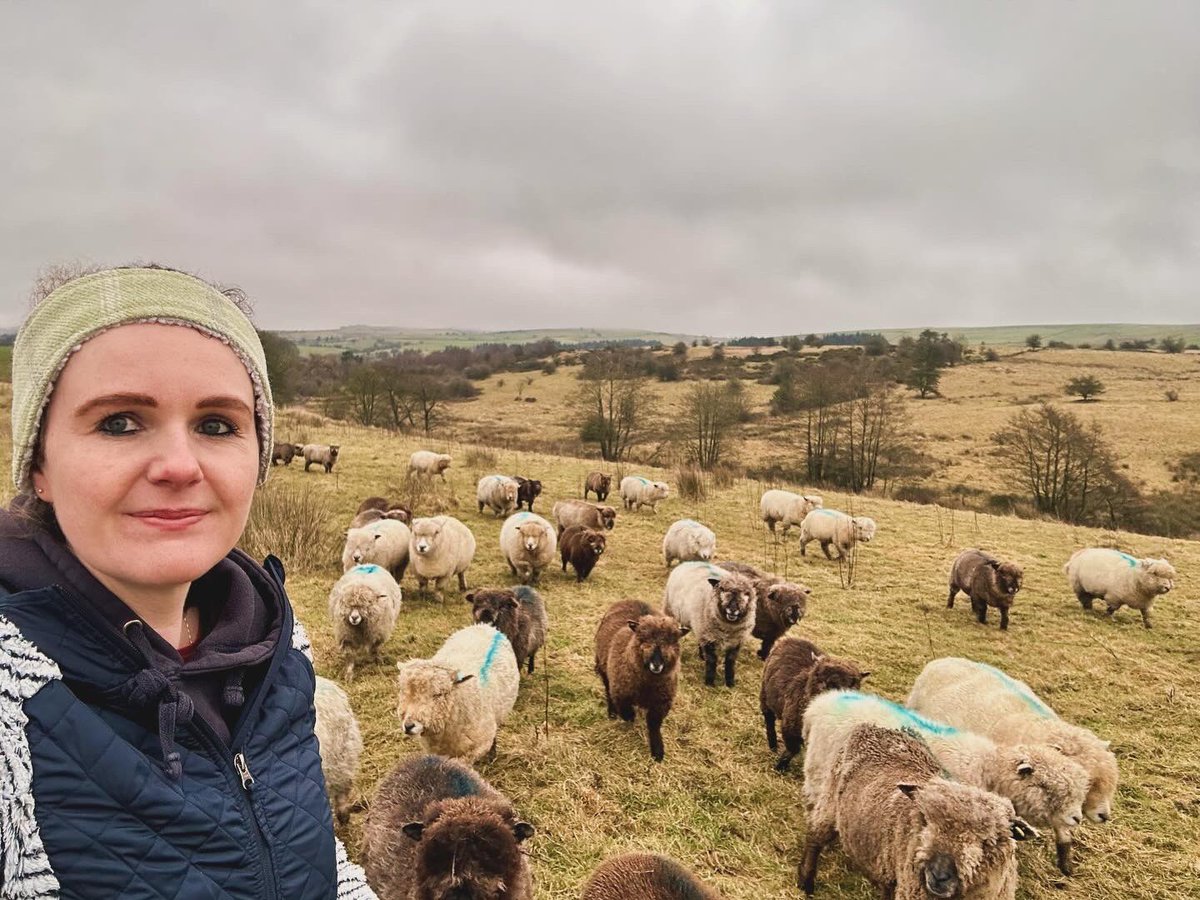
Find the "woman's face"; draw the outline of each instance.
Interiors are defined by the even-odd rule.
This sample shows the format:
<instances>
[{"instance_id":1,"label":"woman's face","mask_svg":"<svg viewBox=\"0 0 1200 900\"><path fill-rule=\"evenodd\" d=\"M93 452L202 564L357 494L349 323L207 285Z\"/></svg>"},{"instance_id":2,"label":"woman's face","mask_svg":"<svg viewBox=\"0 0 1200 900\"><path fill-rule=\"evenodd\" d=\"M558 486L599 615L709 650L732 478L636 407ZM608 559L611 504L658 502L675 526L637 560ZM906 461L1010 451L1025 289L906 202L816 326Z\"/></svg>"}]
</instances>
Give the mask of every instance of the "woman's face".
<instances>
[{"instance_id":1,"label":"woman's face","mask_svg":"<svg viewBox=\"0 0 1200 900\"><path fill-rule=\"evenodd\" d=\"M132 324L114 328L87 341L69 360L57 381L43 422L41 463L32 476L40 498L54 505L57 521L74 553L113 593L145 593L187 584L209 569L233 548L245 525L257 479L259 460L252 384L243 364L228 346L189 327L157 324Z\"/></svg>"}]
</instances>

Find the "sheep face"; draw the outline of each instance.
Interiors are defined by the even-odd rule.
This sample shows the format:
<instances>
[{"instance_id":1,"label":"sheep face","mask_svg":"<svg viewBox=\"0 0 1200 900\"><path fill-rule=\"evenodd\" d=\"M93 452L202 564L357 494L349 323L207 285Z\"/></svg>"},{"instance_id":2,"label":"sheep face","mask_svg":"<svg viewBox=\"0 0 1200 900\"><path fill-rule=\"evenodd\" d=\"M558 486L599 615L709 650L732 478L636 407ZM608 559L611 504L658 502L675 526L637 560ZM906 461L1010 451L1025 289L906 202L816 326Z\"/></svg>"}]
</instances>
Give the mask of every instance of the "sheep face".
<instances>
[{"instance_id":1,"label":"sheep face","mask_svg":"<svg viewBox=\"0 0 1200 900\"><path fill-rule=\"evenodd\" d=\"M862 671L852 661L821 655L816 658L809 677L809 695L814 696L825 691L834 690L857 690L861 685L862 680L869 676L870 672Z\"/></svg>"},{"instance_id":2,"label":"sheep face","mask_svg":"<svg viewBox=\"0 0 1200 900\"><path fill-rule=\"evenodd\" d=\"M520 535L521 546L529 553L535 553L539 548L546 537L546 532L543 526L536 522L528 522L518 526L517 530Z\"/></svg>"},{"instance_id":3,"label":"sheep face","mask_svg":"<svg viewBox=\"0 0 1200 900\"><path fill-rule=\"evenodd\" d=\"M811 512L811 509L823 508L823 497L815 495L803 495L805 501Z\"/></svg>"},{"instance_id":4,"label":"sheep face","mask_svg":"<svg viewBox=\"0 0 1200 900\"><path fill-rule=\"evenodd\" d=\"M711 559L715 549L705 534L697 531L688 532L687 541L689 554L690 558L706 561Z\"/></svg>"},{"instance_id":5,"label":"sheep face","mask_svg":"<svg viewBox=\"0 0 1200 900\"><path fill-rule=\"evenodd\" d=\"M451 456L444 454L438 454L436 461L436 472L440 474L444 472L451 464Z\"/></svg>"},{"instance_id":6,"label":"sheep face","mask_svg":"<svg viewBox=\"0 0 1200 900\"><path fill-rule=\"evenodd\" d=\"M606 530L612 530L615 524L616 510L610 506L606 506L598 508Z\"/></svg>"},{"instance_id":7,"label":"sheep face","mask_svg":"<svg viewBox=\"0 0 1200 900\"><path fill-rule=\"evenodd\" d=\"M868 543L872 540L876 532L876 524L873 519L866 517L854 517L853 522L856 541Z\"/></svg>"},{"instance_id":8,"label":"sheep face","mask_svg":"<svg viewBox=\"0 0 1200 900\"><path fill-rule=\"evenodd\" d=\"M782 620L789 625L794 625L805 615L808 596L812 593L810 589L802 585L779 584L770 586L766 593L767 600L777 609Z\"/></svg>"},{"instance_id":9,"label":"sheep face","mask_svg":"<svg viewBox=\"0 0 1200 900\"><path fill-rule=\"evenodd\" d=\"M361 583L348 586L340 595L337 608L340 617L349 625L356 628L362 625L374 608L378 605L378 600L387 600L387 594L379 594L368 584ZM349 640L348 636L343 645Z\"/></svg>"},{"instance_id":10,"label":"sheep face","mask_svg":"<svg viewBox=\"0 0 1200 900\"><path fill-rule=\"evenodd\" d=\"M1034 745L1017 745L998 748L995 764L998 769L997 792L1011 800L1018 815L1055 828L1072 828L1083 822L1083 809L1089 778L1083 767L1053 748Z\"/></svg>"},{"instance_id":11,"label":"sheep face","mask_svg":"<svg viewBox=\"0 0 1200 900\"><path fill-rule=\"evenodd\" d=\"M1158 559L1144 559L1139 562L1142 575L1142 580L1147 586L1152 594L1159 595L1168 593L1173 587L1173 582L1176 577L1176 571L1167 561Z\"/></svg>"},{"instance_id":12,"label":"sheep face","mask_svg":"<svg viewBox=\"0 0 1200 900\"><path fill-rule=\"evenodd\" d=\"M1106 823L1111 815L1111 808L1118 781L1118 771L1115 757L1108 750L1106 741L1104 754L1099 758L1092 757L1089 768L1093 774L1089 782L1084 804L1084 811L1087 818L1096 823Z\"/></svg>"},{"instance_id":13,"label":"sheep face","mask_svg":"<svg viewBox=\"0 0 1200 900\"><path fill-rule=\"evenodd\" d=\"M420 521L414 526L412 536L412 546L416 553L424 556L433 552L437 547L442 528L441 523L433 520Z\"/></svg>"},{"instance_id":14,"label":"sheep face","mask_svg":"<svg viewBox=\"0 0 1200 900\"><path fill-rule=\"evenodd\" d=\"M519 485L511 481L507 481L502 484L502 489L503 497L507 505L512 506L516 504Z\"/></svg>"},{"instance_id":15,"label":"sheep face","mask_svg":"<svg viewBox=\"0 0 1200 900\"><path fill-rule=\"evenodd\" d=\"M584 543L587 550L595 557L602 555L606 548L606 537L601 533L595 531L591 531L584 536Z\"/></svg>"},{"instance_id":16,"label":"sheep face","mask_svg":"<svg viewBox=\"0 0 1200 900\"><path fill-rule=\"evenodd\" d=\"M382 539L384 535L379 532L358 531L352 535L348 535L347 550L351 559L356 566L375 558L375 547L378 541Z\"/></svg>"},{"instance_id":17,"label":"sheep face","mask_svg":"<svg viewBox=\"0 0 1200 900\"><path fill-rule=\"evenodd\" d=\"M1012 563L998 563L992 565L995 575L995 582L1001 592L1012 598L1020 590L1023 579L1023 572L1020 567Z\"/></svg>"},{"instance_id":18,"label":"sheep face","mask_svg":"<svg viewBox=\"0 0 1200 900\"><path fill-rule=\"evenodd\" d=\"M467 594L465 599L472 604L472 613L474 622L491 625L498 630L508 634L512 632L519 606L515 593L510 590L486 589Z\"/></svg>"},{"instance_id":19,"label":"sheep face","mask_svg":"<svg viewBox=\"0 0 1200 900\"><path fill-rule=\"evenodd\" d=\"M669 492L669 488L667 484L663 482L652 482L651 489L649 496L649 502L653 502L667 499Z\"/></svg>"},{"instance_id":20,"label":"sheep face","mask_svg":"<svg viewBox=\"0 0 1200 900\"><path fill-rule=\"evenodd\" d=\"M636 649L643 670L654 676L671 673L677 668L679 660L679 642L691 629L680 626L673 617L658 615L646 615L637 620L631 620L627 623L635 636Z\"/></svg>"},{"instance_id":21,"label":"sheep face","mask_svg":"<svg viewBox=\"0 0 1200 900\"><path fill-rule=\"evenodd\" d=\"M439 733L449 716L450 708L454 702L453 693L458 686L474 677L473 675L462 675L453 670L422 660L411 660L398 664L399 673L398 684L399 696L397 714L406 737L413 737L428 733Z\"/></svg>"},{"instance_id":22,"label":"sheep face","mask_svg":"<svg viewBox=\"0 0 1200 900\"><path fill-rule=\"evenodd\" d=\"M725 621L731 623L742 621L752 611L754 603L754 590L743 578L727 578L723 579L715 577L708 579L717 595L717 613Z\"/></svg>"}]
</instances>

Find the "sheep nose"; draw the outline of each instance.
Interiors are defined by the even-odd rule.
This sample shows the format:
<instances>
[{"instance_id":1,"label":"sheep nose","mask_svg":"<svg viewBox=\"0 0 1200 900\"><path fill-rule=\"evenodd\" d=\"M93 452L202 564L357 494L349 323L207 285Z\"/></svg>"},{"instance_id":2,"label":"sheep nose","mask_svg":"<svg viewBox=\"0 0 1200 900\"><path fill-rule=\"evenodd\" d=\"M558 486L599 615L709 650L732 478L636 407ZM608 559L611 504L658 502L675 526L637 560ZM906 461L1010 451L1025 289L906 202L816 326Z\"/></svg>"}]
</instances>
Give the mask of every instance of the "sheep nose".
<instances>
[{"instance_id":1,"label":"sheep nose","mask_svg":"<svg viewBox=\"0 0 1200 900\"><path fill-rule=\"evenodd\" d=\"M1109 812L1101 812L1097 814L1097 818L1100 823L1106 823L1109 818Z\"/></svg>"},{"instance_id":2,"label":"sheep nose","mask_svg":"<svg viewBox=\"0 0 1200 900\"><path fill-rule=\"evenodd\" d=\"M352 556L354 563L362 563L363 555L359 552L355 552Z\"/></svg>"},{"instance_id":3,"label":"sheep nose","mask_svg":"<svg viewBox=\"0 0 1200 900\"><path fill-rule=\"evenodd\" d=\"M412 735L415 730L415 723L405 722L403 726L404 733L407 735Z\"/></svg>"}]
</instances>

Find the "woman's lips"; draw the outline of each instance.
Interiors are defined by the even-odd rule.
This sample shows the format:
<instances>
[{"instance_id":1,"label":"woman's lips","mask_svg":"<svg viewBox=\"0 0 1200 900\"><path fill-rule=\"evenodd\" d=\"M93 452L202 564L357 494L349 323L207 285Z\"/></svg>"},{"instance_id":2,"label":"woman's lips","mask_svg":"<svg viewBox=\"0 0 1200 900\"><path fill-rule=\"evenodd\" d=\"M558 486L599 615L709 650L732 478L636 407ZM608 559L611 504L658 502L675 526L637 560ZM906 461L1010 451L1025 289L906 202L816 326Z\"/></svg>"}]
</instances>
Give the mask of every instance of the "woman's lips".
<instances>
[{"instance_id":1,"label":"woman's lips","mask_svg":"<svg viewBox=\"0 0 1200 900\"><path fill-rule=\"evenodd\" d=\"M142 511L131 514L137 520L152 527L162 530L173 531L183 530L197 523L208 513L204 509L159 509Z\"/></svg>"}]
</instances>

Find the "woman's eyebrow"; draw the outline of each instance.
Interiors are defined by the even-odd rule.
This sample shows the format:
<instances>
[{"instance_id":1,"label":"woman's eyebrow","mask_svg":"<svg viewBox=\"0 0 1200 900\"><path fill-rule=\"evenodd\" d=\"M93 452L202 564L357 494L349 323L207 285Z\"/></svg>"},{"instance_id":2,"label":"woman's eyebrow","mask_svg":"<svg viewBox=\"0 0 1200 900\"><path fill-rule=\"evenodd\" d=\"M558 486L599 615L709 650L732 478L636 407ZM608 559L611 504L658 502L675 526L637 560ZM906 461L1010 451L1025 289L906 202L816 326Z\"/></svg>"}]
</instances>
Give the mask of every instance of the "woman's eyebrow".
<instances>
[{"instance_id":1,"label":"woman's eyebrow","mask_svg":"<svg viewBox=\"0 0 1200 900\"><path fill-rule=\"evenodd\" d=\"M232 409L244 412L249 415L253 415L253 410L245 401L237 397L229 395L214 395L203 399L197 402L197 408L216 409Z\"/></svg>"},{"instance_id":2,"label":"woman's eyebrow","mask_svg":"<svg viewBox=\"0 0 1200 900\"><path fill-rule=\"evenodd\" d=\"M157 402L152 396L135 393L114 393L95 397L87 401L77 408L74 415L78 418L86 417L94 410L98 408L116 406L146 407L157 407Z\"/></svg>"}]
</instances>

